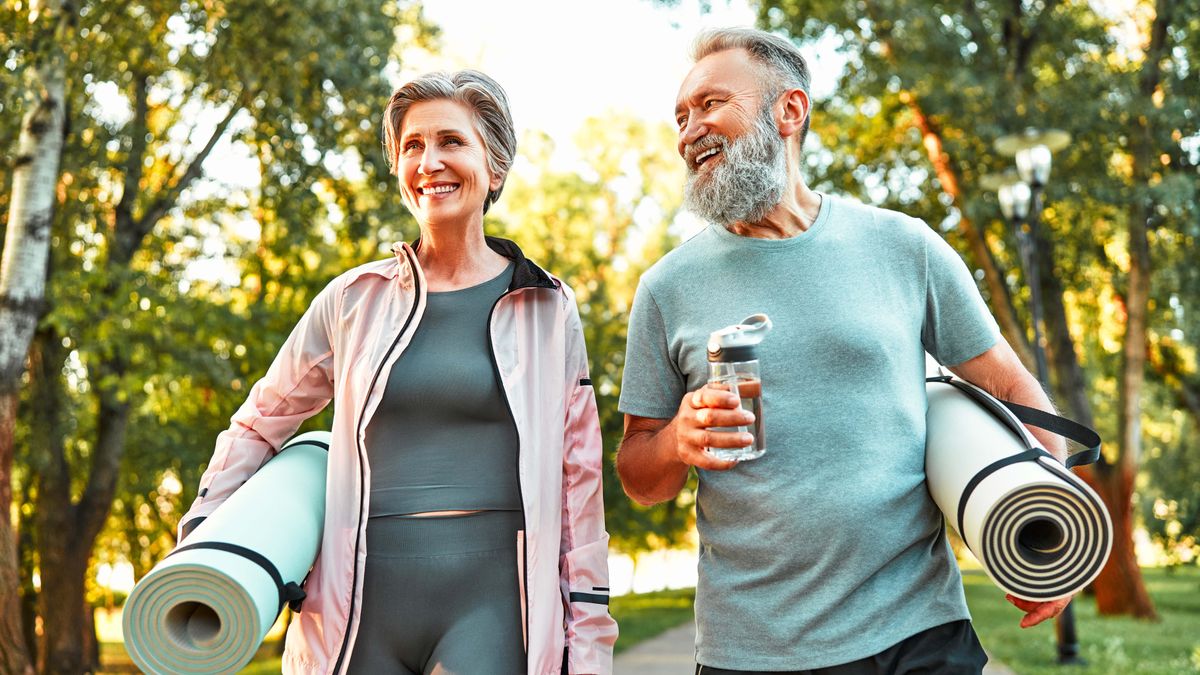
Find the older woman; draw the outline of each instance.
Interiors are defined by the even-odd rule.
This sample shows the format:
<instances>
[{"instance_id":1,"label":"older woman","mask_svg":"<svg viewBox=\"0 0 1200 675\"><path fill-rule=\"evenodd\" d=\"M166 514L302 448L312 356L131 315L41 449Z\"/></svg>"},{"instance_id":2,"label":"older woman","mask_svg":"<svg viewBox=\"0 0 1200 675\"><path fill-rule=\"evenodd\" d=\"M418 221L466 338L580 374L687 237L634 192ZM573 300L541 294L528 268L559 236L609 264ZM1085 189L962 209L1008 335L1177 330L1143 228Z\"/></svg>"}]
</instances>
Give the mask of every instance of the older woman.
<instances>
[{"instance_id":1,"label":"older woman","mask_svg":"<svg viewBox=\"0 0 1200 675\"><path fill-rule=\"evenodd\" d=\"M418 242L393 246L394 257L356 268L336 278L315 300L222 435L182 529L189 532L281 447L304 420L335 401L322 550L304 585L308 597L288 633L283 665L287 673L609 673L616 626L607 611L607 543L601 500L601 443L580 321L570 288L532 263L513 242L484 236L483 215L500 194L517 145L506 97L497 82L477 71L423 75L395 91L384 113L384 146L403 198L421 227Z\"/></svg>"}]
</instances>

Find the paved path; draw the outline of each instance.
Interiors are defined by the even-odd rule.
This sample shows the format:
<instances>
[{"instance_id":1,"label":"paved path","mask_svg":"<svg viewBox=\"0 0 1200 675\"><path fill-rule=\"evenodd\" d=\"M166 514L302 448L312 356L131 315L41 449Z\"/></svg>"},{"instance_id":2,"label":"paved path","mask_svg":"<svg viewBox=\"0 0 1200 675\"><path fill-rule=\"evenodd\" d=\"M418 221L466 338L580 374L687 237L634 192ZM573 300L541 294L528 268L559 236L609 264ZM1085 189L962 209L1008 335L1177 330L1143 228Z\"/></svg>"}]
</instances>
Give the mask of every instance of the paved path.
<instances>
[{"instance_id":1,"label":"paved path","mask_svg":"<svg viewBox=\"0 0 1200 675\"><path fill-rule=\"evenodd\" d=\"M614 675L693 675L695 670L694 655L695 632L693 623L689 622L669 630L652 639L642 642L617 656L614 665ZM984 675L1016 675L1011 669L993 660L984 669Z\"/></svg>"}]
</instances>

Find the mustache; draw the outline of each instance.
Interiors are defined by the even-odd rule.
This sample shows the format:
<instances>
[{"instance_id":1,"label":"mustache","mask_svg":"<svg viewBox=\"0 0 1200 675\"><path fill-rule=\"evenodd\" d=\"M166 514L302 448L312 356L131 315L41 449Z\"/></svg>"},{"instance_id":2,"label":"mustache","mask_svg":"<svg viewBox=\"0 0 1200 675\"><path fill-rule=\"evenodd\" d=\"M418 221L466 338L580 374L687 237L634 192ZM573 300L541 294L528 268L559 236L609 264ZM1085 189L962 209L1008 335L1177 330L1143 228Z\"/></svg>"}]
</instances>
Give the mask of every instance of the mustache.
<instances>
[{"instance_id":1,"label":"mustache","mask_svg":"<svg viewBox=\"0 0 1200 675\"><path fill-rule=\"evenodd\" d=\"M695 158L700 154L714 147L718 147L724 150L730 142L729 138L723 135L717 134L709 134L698 139L693 143L684 147L684 158L689 168L694 168Z\"/></svg>"}]
</instances>

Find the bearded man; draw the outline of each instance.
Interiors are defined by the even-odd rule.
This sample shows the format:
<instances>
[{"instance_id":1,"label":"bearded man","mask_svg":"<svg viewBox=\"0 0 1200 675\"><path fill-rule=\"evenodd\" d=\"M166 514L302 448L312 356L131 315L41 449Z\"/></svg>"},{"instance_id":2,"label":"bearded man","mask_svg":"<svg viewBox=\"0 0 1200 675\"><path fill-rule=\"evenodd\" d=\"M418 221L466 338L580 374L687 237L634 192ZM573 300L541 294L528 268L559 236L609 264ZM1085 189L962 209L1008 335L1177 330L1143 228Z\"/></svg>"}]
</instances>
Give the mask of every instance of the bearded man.
<instances>
[{"instance_id":1,"label":"bearded man","mask_svg":"<svg viewBox=\"0 0 1200 675\"><path fill-rule=\"evenodd\" d=\"M1050 402L998 331L966 266L950 247L920 220L812 191L802 177L802 145L810 121L809 70L797 48L781 37L750 29L727 29L701 35L677 100L678 148L687 166L686 206L712 223L670 253L643 275L631 311L621 405L626 428L616 465L626 493L645 506L676 498L693 466L698 472L699 581L696 594L697 673L811 672L830 673L979 673L987 659L969 622L961 581L939 512L925 488L925 352L997 397L1052 411ZM749 446L750 434L719 429L750 425L753 415L729 392L706 386L707 335L758 311L770 315L775 327L760 346L766 454L750 462L720 461L704 449ZM1023 610L1022 626L1034 625L1059 613L1068 599L1036 604L1009 598ZM1066 449L1058 438L1033 430L1061 461Z\"/></svg>"}]
</instances>

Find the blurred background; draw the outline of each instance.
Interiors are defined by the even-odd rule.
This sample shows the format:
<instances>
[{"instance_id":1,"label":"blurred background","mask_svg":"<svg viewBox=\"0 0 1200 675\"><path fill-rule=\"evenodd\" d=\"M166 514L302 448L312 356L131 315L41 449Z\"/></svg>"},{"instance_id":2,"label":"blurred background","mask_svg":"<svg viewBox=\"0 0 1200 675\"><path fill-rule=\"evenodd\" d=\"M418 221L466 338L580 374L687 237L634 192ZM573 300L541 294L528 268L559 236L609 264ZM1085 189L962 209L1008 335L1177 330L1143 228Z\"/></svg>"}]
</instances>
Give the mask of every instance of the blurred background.
<instances>
[{"instance_id":1,"label":"blurred background","mask_svg":"<svg viewBox=\"0 0 1200 675\"><path fill-rule=\"evenodd\" d=\"M1066 415L1097 428L1105 440L1103 461L1083 473L1109 505L1118 532L1113 557L1081 606L1081 642L1096 672L1191 672L1200 668L1200 378L1200 209L1200 0L911 0L653 1L267 0L237 3L218 0L4 0L0 6L0 234L0 514L0 640L0 673L121 671L119 609L132 584L174 547L177 522L192 500L215 439L317 291L342 270L389 254L390 243L418 236L386 169L380 137L381 112L392 89L420 72L471 67L486 71L508 89L522 144L502 199L487 217L488 233L516 240L532 259L572 284L578 294L608 453L606 495L615 594L694 586L693 492L653 509L638 508L622 494L611 463L623 427L618 407L628 307L641 271L703 225L679 209L685 170L676 153L672 111L692 38L704 26L755 25L791 37L811 61L815 102L805 161L811 187L921 217L964 256L1005 335ZM1021 183L1014 155L1040 145L1045 167ZM971 603L986 646L988 608ZM686 589L666 603L688 614ZM1052 654L1052 634L1030 637ZM304 428L327 427L330 410Z\"/></svg>"}]
</instances>

